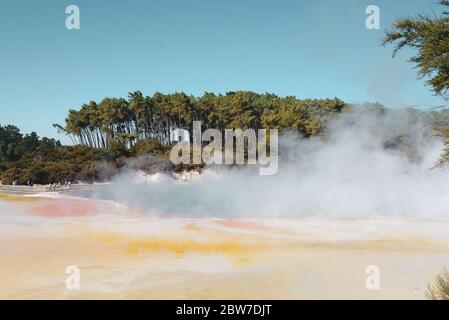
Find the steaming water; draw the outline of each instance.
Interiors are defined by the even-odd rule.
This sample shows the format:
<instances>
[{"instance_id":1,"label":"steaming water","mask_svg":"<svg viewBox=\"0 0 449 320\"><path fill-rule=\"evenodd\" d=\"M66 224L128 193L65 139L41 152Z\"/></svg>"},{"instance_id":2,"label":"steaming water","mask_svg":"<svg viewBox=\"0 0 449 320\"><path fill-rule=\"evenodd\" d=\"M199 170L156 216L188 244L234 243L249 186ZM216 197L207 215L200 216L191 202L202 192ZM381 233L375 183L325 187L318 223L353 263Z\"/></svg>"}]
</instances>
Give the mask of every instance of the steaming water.
<instances>
[{"instance_id":1,"label":"steaming water","mask_svg":"<svg viewBox=\"0 0 449 320\"><path fill-rule=\"evenodd\" d=\"M255 167L235 168L219 167L214 169L217 175L204 175L196 181L181 183L165 178L147 183L137 183L131 174L127 173L120 176L109 186L86 196L113 200L144 211L149 214L197 217L339 217L348 218L383 216L416 217L427 219L449 219L449 175L444 170L432 169L442 150L442 144L423 117L401 110L384 114L358 110L341 117L330 124L329 134L325 137L306 139L286 133L280 140L279 172L272 176L260 176Z\"/></svg>"}]
</instances>

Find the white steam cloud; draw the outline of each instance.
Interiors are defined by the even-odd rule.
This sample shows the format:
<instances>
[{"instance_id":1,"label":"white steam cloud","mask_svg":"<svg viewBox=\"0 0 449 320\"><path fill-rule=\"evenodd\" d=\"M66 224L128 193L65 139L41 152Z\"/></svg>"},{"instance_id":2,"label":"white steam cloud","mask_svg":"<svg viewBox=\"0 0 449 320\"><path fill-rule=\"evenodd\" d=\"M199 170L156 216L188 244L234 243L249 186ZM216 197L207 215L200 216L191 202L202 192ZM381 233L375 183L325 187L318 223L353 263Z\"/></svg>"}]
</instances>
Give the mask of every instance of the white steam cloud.
<instances>
[{"instance_id":1,"label":"white steam cloud","mask_svg":"<svg viewBox=\"0 0 449 320\"><path fill-rule=\"evenodd\" d=\"M168 178L160 179L156 182L136 183L130 174L120 175L111 186L95 193L94 197L107 198L138 208L149 214L197 217L302 217L306 216L354 218L372 216L389 216L416 217L428 219L449 219L449 173L439 169L432 169L441 154L443 143L435 136L431 126L423 117L406 110L389 111L385 113L359 108L352 112L346 113L330 123L328 132L325 136L306 139L290 134L280 137L279 172L273 176L259 176L255 167L231 168L222 166L212 169L216 174L204 174L196 182L180 183Z\"/></svg>"}]
</instances>

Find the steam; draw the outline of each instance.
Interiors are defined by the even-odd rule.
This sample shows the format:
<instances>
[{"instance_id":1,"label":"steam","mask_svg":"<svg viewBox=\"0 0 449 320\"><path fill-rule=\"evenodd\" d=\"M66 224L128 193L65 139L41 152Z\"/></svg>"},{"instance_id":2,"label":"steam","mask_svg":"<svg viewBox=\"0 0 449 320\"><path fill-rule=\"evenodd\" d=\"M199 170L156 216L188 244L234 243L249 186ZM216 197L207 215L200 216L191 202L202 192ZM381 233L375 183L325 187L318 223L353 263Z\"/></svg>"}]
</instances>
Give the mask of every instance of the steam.
<instances>
[{"instance_id":1,"label":"steam","mask_svg":"<svg viewBox=\"0 0 449 320\"><path fill-rule=\"evenodd\" d=\"M233 168L222 166L210 168L197 180L187 183L181 183L164 176L156 181L137 182L130 173L121 175L107 188L94 192L94 197L111 199L142 210L146 213L167 216L206 217L294 217L314 216L353 218L379 216L417 217L426 219L449 218L449 175L440 169L432 169L442 150L442 142L435 136L430 123L424 116L407 110L389 111L385 113L364 108L357 108L352 112L345 113L330 123L328 132L325 136L306 139L290 133L281 136L279 142L279 172L273 176L260 176L255 166Z\"/></svg>"}]
</instances>

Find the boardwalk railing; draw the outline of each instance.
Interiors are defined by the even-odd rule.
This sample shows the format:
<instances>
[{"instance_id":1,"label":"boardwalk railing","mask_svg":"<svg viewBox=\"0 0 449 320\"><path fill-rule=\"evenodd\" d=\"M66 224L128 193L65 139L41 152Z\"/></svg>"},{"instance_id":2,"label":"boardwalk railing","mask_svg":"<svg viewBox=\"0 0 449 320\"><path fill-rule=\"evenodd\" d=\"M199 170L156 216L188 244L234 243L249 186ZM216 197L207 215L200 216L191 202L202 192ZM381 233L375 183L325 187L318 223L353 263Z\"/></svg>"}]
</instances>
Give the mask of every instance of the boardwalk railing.
<instances>
[{"instance_id":1,"label":"boardwalk railing","mask_svg":"<svg viewBox=\"0 0 449 320\"><path fill-rule=\"evenodd\" d=\"M25 186L21 185L17 186L11 185L0 185L0 192L15 193L31 193L52 192L58 192L67 191L71 189L67 186L61 185L63 186L40 186L42 185L36 186Z\"/></svg>"}]
</instances>

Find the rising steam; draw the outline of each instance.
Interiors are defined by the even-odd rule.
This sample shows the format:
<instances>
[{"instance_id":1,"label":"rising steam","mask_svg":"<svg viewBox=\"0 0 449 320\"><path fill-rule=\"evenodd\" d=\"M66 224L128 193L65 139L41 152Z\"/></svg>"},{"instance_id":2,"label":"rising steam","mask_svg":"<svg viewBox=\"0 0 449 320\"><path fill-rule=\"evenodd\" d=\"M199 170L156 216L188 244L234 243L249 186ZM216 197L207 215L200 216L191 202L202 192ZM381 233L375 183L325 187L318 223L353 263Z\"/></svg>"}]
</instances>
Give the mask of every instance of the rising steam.
<instances>
[{"instance_id":1,"label":"rising steam","mask_svg":"<svg viewBox=\"0 0 449 320\"><path fill-rule=\"evenodd\" d=\"M382 112L369 110L365 108L357 108L332 121L325 136L306 139L287 133L280 137L279 172L273 176L260 176L257 169L250 166L243 168L231 168L223 166L208 169L198 180L187 183L178 183L169 177L138 184L130 174L122 174L106 189L94 193L94 197L111 199L129 206L138 208L149 214L197 217L293 217L314 216L337 217L397 216L428 218L449 218L449 174L439 169L432 169L442 150L442 143L434 134L431 124L421 115L405 110Z\"/></svg>"}]
</instances>

